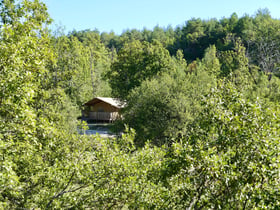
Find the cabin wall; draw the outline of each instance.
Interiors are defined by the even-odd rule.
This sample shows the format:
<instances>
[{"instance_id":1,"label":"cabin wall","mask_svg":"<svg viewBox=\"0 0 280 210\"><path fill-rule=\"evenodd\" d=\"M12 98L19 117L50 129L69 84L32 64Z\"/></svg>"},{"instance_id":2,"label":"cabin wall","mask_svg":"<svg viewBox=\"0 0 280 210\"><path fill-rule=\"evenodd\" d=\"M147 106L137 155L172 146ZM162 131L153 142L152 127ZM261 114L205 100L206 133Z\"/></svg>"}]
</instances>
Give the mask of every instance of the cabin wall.
<instances>
[{"instance_id":1,"label":"cabin wall","mask_svg":"<svg viewBox=\"0 0 280 210\"><path fill-rule=\"evenodd\" d=\"M97 103L92 106L90 106L90 111L93 112L118 112L119 110L119 109L104 102L101 102Z\"/></svg>"}]
</instances>

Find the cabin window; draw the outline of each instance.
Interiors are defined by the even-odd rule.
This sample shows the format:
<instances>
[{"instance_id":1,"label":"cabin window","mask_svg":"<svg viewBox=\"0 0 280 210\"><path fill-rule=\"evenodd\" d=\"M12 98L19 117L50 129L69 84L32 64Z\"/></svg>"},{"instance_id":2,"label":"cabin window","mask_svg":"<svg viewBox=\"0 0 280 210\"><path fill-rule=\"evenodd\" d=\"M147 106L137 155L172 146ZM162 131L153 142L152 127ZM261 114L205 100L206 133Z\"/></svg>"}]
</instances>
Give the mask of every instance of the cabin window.
<instances>
[{"instance_id":1,"label":"cabin window","mask_svg":"<svg viewBox=\"0 0 280 210\"><path fill-rule=\"evenodd\" d=\"M102 108L98 108L98 112L104 112L104 109Z\"/></svg>"}]
</instances>

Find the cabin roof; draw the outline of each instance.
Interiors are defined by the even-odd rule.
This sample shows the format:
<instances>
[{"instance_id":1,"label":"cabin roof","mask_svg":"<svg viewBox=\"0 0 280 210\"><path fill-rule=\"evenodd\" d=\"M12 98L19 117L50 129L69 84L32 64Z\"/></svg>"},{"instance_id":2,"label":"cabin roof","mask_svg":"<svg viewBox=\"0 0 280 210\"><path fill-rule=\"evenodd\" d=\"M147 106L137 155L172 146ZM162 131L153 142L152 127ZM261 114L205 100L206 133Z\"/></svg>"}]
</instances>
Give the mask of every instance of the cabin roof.
<instances>
[{"instance_id":1,"label":"cabin roof","mask_svg":"<svg viewBox=\"0 0 280 210\"><path fill-rule=\"evenodd\" d=\"M116 98L102 97L98 97L94 98L83 105L91 106L89 105L93 105L99 102L100 101L102 101L108 104L110 104L110 105L120 109L125 107L125 103Z\"/></svg>"}]
</instances>

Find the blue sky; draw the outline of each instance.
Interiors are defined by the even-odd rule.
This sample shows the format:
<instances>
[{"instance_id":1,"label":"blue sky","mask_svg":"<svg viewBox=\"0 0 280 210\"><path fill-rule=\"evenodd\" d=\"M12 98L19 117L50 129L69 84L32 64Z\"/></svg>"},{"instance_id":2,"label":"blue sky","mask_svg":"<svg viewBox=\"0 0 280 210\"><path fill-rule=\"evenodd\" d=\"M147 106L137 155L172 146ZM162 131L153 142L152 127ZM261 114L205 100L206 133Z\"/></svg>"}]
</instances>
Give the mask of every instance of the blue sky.
<instances>
[{"instance_id":1,"label":"blue sky","mask_svg":"<svg viewBox=\"0 0 280 210\"><path fill-rule=\"evenodd\" d=\"M117 34L121 34L125 29L137 29L142 30L143 28L152 29L156 26L166 27L170 25L173 27L184 24L186 20L193 18L200 18L206 20L212 18L220 19L223 17L229 17L234 11L241 17L245 14L254 15L258 9L268 8L273 18L280 19L280 0L199 0L78 0L41 0L47 5L48 10L56 25L65 26L66 33L74 29L79 30L91 29L92 30L97 29L101 32L108 32L113 31Z\"/></svg>"}]
</instances>

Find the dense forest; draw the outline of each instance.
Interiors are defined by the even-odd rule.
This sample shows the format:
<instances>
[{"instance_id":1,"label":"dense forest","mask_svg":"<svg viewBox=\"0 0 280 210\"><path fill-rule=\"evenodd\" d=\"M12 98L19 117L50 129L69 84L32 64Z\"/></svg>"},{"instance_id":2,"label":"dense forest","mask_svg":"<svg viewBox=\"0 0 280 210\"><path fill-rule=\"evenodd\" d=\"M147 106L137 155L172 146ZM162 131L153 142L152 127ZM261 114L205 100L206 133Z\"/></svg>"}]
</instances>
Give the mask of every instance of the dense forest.
<instances>
[{"instance_id":1,"label":"dense forest","mask_svg":"<svg viewBox=\"0 0 280 210\"><path fill-rule=\"evenodd\" d=\"M280 20L272 18L267 9L260 9L256 14L239 17L234 13L228 18L204 20L194 18L175 28L168 26L164 28L155 26L153 30L128 30L119 35L113 32L107 33L94 30L75 31L65 34L62 26L51 32L48 27L51 22L46 6L38 0L1 0L0 9L0 209L280 209L280 203L280 60ZM96 96L119 98L127 104L122 112L123 118L114 124L114 129L122 132L122 136L112 139L101 138L97 135L78 135L77 128L86 129L86 124L78 120L84 103Z\"/></svg>"}]
</instances>

